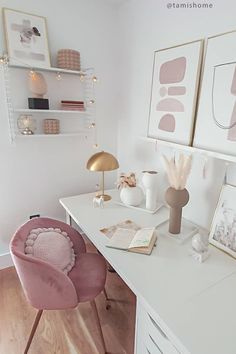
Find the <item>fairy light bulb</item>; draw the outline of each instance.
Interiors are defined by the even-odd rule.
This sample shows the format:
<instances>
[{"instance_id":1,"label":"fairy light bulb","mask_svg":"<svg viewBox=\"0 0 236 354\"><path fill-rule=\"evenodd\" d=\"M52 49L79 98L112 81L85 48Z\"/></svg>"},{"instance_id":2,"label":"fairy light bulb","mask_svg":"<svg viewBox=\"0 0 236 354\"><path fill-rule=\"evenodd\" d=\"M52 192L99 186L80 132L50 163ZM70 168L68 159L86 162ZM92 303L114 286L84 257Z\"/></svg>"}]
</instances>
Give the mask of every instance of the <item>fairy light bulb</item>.
<instances>
[{"instance_id":1,"label":"fairy light bulb","mask_svg":"<svg viewBox=\"0 0 236 354\"><path fill-rule=\"evenodd\" d=\"M95 76L93 76L92 79L93 82L97 82L98 80L99 79Z\"/></svg>"},{"instance_id":2,"label":"fairy light bulb","mask_svg":"<svg viewBox=\"0 0 236 354\"><path fill-rule=\"evenodd\" d=\"M95 128L96 124L94 122L89 125L89 129L91 129Z\"/></svg>"},{"instance_id":3,"label":"fairy light bulb","mask_svg":"<svg viewBox=\"0 0 236 354\"><path fill-rule=\"evenodd\" d=\"M85 75L84 74L80 74L80 81L83 82L85 78Z\"/></svg>"},{"instance_id":4,"label":"fairy light bulb","mask_svg":"<svg viewBox=\"0 0 236 354\"><path fill-rule=\"evenodd\" d=\"M93 143L93 148L98 148L99 145L96 143L94 145Z\"/></svg>"},{"instance_id":5,"label":"fairy light bulb","mask_svg":"<svg viewBox=\"0 0 236 354\"><path fill-rule=\"evenodd\" d=\"M92 98L90 101L89 99L89 104L94 104L95 102L94 98L93 100Z\"/></svg>"},{"instance_id":6,"label":"fairy light bulb","mask_svg":"<svg viewBox=\"0 0 236 354\"><path fill-rule=\"evenodd\" d=\"M60 72L57 72L56 77L56 78L58 81L62 80L62 77Z\"/></svg>"}]
</instances>

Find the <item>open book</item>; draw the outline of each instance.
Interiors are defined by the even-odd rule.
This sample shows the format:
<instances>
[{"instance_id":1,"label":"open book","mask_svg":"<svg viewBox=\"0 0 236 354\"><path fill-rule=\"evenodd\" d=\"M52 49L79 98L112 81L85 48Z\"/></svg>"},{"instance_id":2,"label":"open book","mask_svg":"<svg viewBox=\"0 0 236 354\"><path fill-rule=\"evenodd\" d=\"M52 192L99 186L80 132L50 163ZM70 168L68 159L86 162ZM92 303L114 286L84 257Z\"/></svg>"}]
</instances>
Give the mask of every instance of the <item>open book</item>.
<instances>
[{"instance_id":1,"label":"open book","mask_svg":"<svg viewBox=\"0 0 236 354\"><path fill-rule=\"evenodd\" d=\"M115 248L132 252L140 253L145 254L151 254L153 248L156 242L157 238L155 228L143 228L138 230L121 228L117 228L113 235L110 239L106 245L108 247Z\"/></svg>"}]
</instances>

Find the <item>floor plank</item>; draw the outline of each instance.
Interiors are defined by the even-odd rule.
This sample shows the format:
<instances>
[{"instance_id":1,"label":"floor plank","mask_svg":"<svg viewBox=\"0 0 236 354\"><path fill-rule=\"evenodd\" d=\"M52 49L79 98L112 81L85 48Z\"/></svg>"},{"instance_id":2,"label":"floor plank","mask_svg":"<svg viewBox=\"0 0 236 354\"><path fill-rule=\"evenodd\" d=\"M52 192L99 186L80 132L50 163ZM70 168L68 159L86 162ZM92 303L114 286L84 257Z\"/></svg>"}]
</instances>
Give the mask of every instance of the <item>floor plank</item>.
<instances>
[{"instance_id":1,"label":"floor plank","mask_svg":"<svg viewBox=\"0 0 236 354\"><path fill-rule=\"evenodd\" d=\"M73 310L53 311L44 311L30 349L29 354L101 354L101 344L89 302L79 305L77 309ZM106 286L108 297L112 299L110 309L106 311L106 303L104 295L100 294L96 299L98 309L106 344L109 354L134 354L134 348L135 300L135 296L116 273L108 273L107 282ZM14 268L0 270L0 354L22 354L33 322L36 315L37 311L28 304L24 296L18 277Z\"/></svg>"}]
</instances>

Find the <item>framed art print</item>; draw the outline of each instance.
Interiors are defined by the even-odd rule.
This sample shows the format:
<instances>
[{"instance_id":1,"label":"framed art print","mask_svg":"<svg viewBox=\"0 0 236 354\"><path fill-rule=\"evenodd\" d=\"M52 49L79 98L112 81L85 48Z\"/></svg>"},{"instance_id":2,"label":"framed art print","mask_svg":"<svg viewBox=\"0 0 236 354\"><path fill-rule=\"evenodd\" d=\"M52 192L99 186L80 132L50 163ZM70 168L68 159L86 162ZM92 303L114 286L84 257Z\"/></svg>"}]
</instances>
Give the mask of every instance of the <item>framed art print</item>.
<instances>
[{"instance_id":1,"label":"framed art print","mask_svg":"<svg viewBox=\"0 0 236 354\"><path fill-rule=\"evenodd\" d=\"M10 62L10 64L20 65L32 67L50 67L50 59L48 45L46 21L44 17L33 15L10 9L4 8L3 11L5 31L7 49Z\"/></svg>"},{"instance_id":2,"label":"framed art print","mask_svg":"<svg viewBox=\"0 0 236 354\"><path fill-rule=\"evenodd\" d=\"M236 31L209 38L207 42L203 79L202 84L199 102L199 106L197 118L193 146L230 155L236 155Z\"/></svg>"},{"instance_id":3,"label":"framed art print","mask_svg":"<svg viewBox=\"0 0 236 354\"><path fill-rule=\"evenodd\" d=\"M148 130L148 136L159 139L173 142L185 145L190 145L192 141L193 125L194 127L195 110L200 72L202 59L203 41L200 40L166 49L156 51L154 57L152 85Z\"/></svg>"},{"instance_id":4,"label":"framed art print","mask_svg":"<svg viewBox=\"0 0 236 354\"><path fill-rule=\"evenodd\" d=\"M210 234L209 238L209 242L236 258L236 206L235 202L236 198L236 187L228 185L224 185L222 189L216 211L214 216Z\"/></svg>"}]
</instances>

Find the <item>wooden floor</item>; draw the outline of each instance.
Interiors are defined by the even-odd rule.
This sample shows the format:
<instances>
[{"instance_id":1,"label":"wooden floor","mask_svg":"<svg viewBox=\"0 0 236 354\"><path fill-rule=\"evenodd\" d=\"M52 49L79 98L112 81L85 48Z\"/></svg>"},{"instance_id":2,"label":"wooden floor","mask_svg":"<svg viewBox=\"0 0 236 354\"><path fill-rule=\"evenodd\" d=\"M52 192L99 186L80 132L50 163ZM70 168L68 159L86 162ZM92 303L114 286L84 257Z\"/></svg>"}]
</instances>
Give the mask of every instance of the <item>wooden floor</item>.
<instances>
[{"instance_id":1,"label":"wooden floor","mask_svg":"<svg viewBox=\"0 0 236 354\"><path fill-rule=\"evenodd\" d=\"M41 320L30 349L29 354L101 354L101 350L100 339L96 327L89 303L79 304L77 309L73 310L59 311L45 311L42 316ZM106 310L106 303L103 294L99 295L96 300L103 330L105 340L109 354L134 354L135 297L133 294L116 273L108 273L106 288L109 298L113 299L110 310ZM0 354L22 354L35 316L37 312L26 301L14 268L10 268L0 271Z\"/></svg>"}]
</instances>

